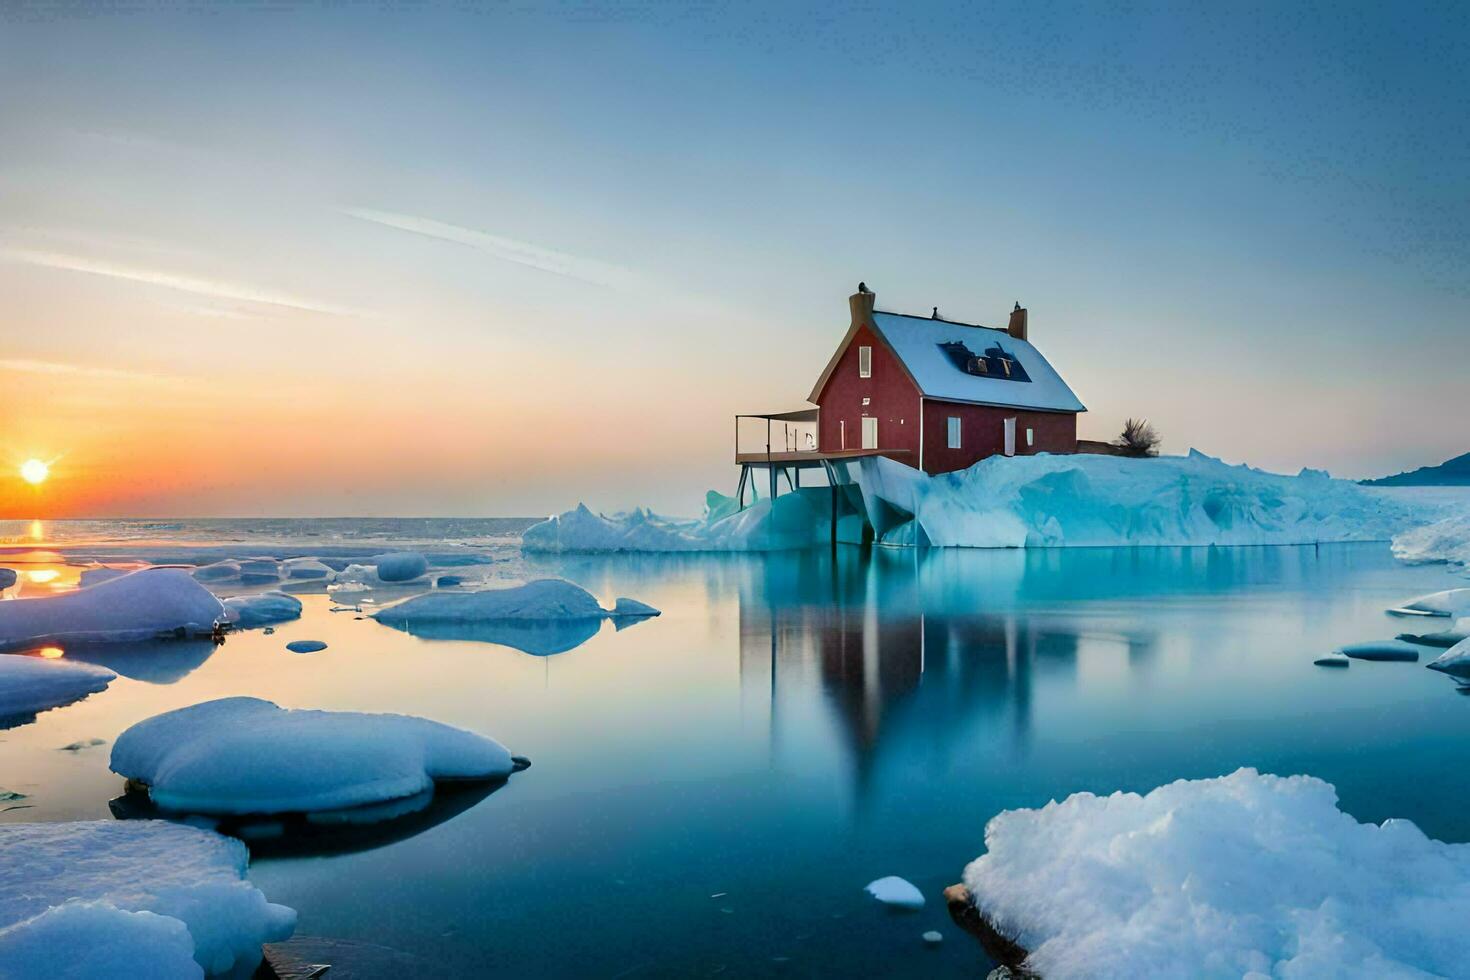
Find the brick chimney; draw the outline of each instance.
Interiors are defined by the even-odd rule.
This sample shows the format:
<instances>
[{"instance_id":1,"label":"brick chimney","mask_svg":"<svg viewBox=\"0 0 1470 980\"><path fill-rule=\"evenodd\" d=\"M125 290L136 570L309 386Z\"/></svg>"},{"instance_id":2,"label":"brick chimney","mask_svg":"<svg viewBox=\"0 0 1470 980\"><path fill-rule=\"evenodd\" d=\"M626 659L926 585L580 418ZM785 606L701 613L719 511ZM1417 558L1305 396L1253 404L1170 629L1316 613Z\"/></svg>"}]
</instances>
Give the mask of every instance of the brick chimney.
<instances>
[{"instance_id":1,"label":"brick chimney","mask_svg":"<svg viewBox=\"0 0 1470 980\"><path fill-rule=\"evenodd\" d=\"M1027 316L1027 310L1017 302L1010 316L1007 332L1012 337L1024 341L1028 339Z\"/></svg>"},{"instance_id":2,"label":"brick chimney","mask_svg":"<svg viewBox=\"0 0 1470 980\"><path fill-rule=\"evenodd\" d=\"M849 302L852 325L859 325L870 322L874 307L876 294L866 289L865 285L860 284L859 291L849 296Z\"/></svg>"}]
</instances>

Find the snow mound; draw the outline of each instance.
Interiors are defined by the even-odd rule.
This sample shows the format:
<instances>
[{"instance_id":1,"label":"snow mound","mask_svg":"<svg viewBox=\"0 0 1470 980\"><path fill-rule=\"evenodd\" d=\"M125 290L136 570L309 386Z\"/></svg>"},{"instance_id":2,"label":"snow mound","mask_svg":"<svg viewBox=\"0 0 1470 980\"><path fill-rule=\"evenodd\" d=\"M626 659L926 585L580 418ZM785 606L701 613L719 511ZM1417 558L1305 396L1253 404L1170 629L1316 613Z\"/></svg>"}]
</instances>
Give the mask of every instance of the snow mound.
<instances>
[{"instance_id":1,"label":"snow mound","mask_svg":"<svg viewBox=\"0 0 1470 980\"><path fill-rule=\"evenodd\" d=\"M661 611L651 605L626 597L618 597L610 614L615 617L652 617L661 615Z\"/></svg>"},{"instance_id":2,"label":"snow mound","mask_svg":"<svg viewBox=\"0 0 1470 980\"><path fill-rule=\"evenodd\" d=\"M1142 795L1080 793L1037 810L1006 810L987 823L986 853L968 866L963 878L979 910L998 930L1031 952L1025 964L1050 980L1160 976L1210 978L1272 977L1466 977L1463 924L1470 915L1470 845L1435 842L1406 820L1364 825L1338 809L1335 788L1311 776L1276 777L1244 768L1224 778L1177 781Z\"/></svg>"},{"instance_id":3,"label":"snow mound","mask_svg":"<svg viewBox=\"0 0 1470 980\"><path fill-rule=\"evenodd\" d=\"M303 605L300 599L280 591L270 591L262 593L231 597L222 601L232 624L240 628L253 628L293 620L301 616Z\"/></svg>"},{"instance_id":4,"label":"snow mound","mask_svg":"<svg viewBox=\"0 0 1470 980\"><path fill-rule=\"evenodd\" d=\"M892 907L913 910L921 909L925 904L924 896L917 887L902 877L888 876L870 882L864 888L875 900Z\"/></svg>"},{"instance_id":5,"label":"snow mound","mask_svg":"<svg viewBox=\"0 0 1470 980\"><path fill-rule=\"evenodd\" d=\"M1438 592L1419 597L1387 611L1391 614L1407 615L1457 617L1470 616L1470 588L1462 588Z\"/></svg>"},{"instance_id":6,"label":"snow mound","mask_svg":"<svg viewBox=\"0 0 1470 980\"><path fill-rule=\"evenodd\" d=\"M1392 551L1396 558L1409 563L1426 563L1443 562L1463 566L1470 565L1470 514L1463 514L1405 531L1395 536L1392 542Z\"/></svg>"},{"instance_id":7,"label":"snow mound","mask_svg":"<svg viewBox=\"0 0 1470 980\"><path fill-rule=\"evenodd\" d=\"M1461 677L1470 677L1470 640L1465 640L1455 645L1426 665L1430 669Z\"/></svg>"},{"instance_id":8,"label":"snow mound","mask_svg":"<svg viewBox=\"0 0 1470 980\"><path fill-rule=\"evenodd\" d=\"M1415 501L1308 470L1294 477L1269 473L1192 452L1187 456L1138 459L1084 454L989 457L962 471L931 477L910 466L877 456L834 463L840 487L839 540L853 539L841 524L851 519L868 525L879 543L968 547L1150 546L1305 544L1321 542L1386 540L1413 527L1443 517L1445 503ZM681 551L769 550L820 545L831 539L831 490L806 488L738 510L734 500L711 492L703 518L683 520L661 517L642 510L604 517L582 506L527 529L522 546L530 552Z\"/></svg>"},{"instance_id":9,"label":"snow mound","mask_svg":"<svg viewBox=\"0 0 1470 980\"><path fill-rule=\"evenodd\" d=\"M186 569L163 567L138 570L82 589L52 596L26 598L0 603L0 647L40 641L121 642L153 638L165 634L206 635L212 632L216 622L225 619L225 611L218 599L194 579Z\"/></svg>"},{"instance_id":10,"label":"snow mound","mask_svg":"<svg viewBox=\"0 0 1470 980\"><path fill-rule=\"evenodd\" d=\"M201 703L152 717L125 730L114 743L110 769L126 778L147 784L152 801L164 810L211 814L291 813L352 807L410 796L431 788L435 779L487 779L507 777L515 768L508 750L491 738L424 719L402 715L283 709L268 701L243 696Z\"/></svg>"},{"instance_id":11,"label":"snow mound","mask_svg":"<svg viewBox=\"0 0 1470 980\"><path fill-rule=\"evenodd\" d=\"M0 654L0 728L10 727L16 722L32 720L35 714L48 709L68 704L105 689L117 675L111 670L85 663L10 654Z\"/></svg>"},{"instance_id":12,"label":"snow mound","mask_svg":"<svg viewBox=\"0 0 1470 980\"><path fill-rule=\"evenodd\" d=\"M573 583L557 579L540 579L518 586L477 591L430 593L414 597L374 613L375 619L397 625L409 625L431 622L551 621L605 618L608 614L589 592Z\"/></svg>"},{"instance_id":13,"label":"snow mound","mask_svg":"<svg viewBox=\"0 0 1470 980\"><path fill-rule=\"evenodd\" d=\"M285 940L295 930L295 911L269 902L245 877L248 855L244 844L215 833L164 821L100 821L92 822L0 825L0 851L5 857L5 874L0 877L0 969L8 976L146 976L173 977L237 971L245 975L259 961L261 943ZM197 964L191 972L179 954Z\"/></svg>"},{"instance_id":14,"label":"snow mound","mask_svg":"<svg viewBox=\"0 0 1470 980\"><path fill-rule=\"evenodd\" d=\"M425 556L416 552L403 552L380 555L375 560L378 578L384 582L399 583L411 581L426 574L429 566Z\"/></svg>"}]
</instances>

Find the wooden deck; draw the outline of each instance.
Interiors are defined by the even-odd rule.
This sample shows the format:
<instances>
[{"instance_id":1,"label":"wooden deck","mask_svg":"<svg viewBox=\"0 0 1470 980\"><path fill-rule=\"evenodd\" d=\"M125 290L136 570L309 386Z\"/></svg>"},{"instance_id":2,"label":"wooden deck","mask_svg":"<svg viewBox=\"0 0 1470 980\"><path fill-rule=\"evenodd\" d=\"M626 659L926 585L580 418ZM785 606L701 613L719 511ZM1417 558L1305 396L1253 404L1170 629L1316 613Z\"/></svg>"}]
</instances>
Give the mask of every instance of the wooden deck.
<instances>
[{"instance_id":1,"label":"wooden deck","mask_svg":"<svg viewBox=\"0 0 1470 980\"><path fill-rule=\"evenodd\" d=\"M768 453L764 451L737 453L735 459L736 465L809 468L821 466L825 462L884 455L902 456L910 454L906 450L870 449L851 449L827 452L817 451L775 451Z\"/></svg>"}]
</instances>

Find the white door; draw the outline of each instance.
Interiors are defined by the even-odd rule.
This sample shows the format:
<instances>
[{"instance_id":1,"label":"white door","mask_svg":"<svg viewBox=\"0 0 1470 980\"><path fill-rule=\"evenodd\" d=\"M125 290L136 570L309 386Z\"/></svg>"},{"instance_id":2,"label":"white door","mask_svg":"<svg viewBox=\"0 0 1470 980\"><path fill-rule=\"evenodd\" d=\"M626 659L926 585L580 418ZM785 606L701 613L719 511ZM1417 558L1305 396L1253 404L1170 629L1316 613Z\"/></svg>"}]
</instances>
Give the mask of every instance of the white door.
<instances>
[{"instance_id":1,"label":"white door","mask_svg":"<svg viewBox=\"0 0 1470 980\"><path fill-rule=\"evenodd\" d=\"M1004 455L1009 456L1014 456L1016 452L1016 418L1006 418L1004 421Z\"/></svg>"},{"instance_id":2,"label":"white door","mask_svg":"<svg viewBox=\"0 0 1470 980\"><path fill-rule=\"evenodd\" d=\"M862 449L878 449L878 420L874 417L862 417Z\"/></svg>"}]
</instances>

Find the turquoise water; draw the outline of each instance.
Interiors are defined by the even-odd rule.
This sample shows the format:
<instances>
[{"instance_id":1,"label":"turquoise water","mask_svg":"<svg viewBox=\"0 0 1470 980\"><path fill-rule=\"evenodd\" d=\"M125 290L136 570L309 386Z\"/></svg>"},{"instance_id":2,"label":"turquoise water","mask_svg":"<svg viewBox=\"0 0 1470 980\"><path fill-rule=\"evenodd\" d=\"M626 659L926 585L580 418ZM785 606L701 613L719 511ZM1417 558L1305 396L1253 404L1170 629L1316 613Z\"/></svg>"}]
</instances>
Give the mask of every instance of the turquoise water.
<instances>
[{"instance_id":1,"label":"turquoise water","mask_svg":"<svg viewBox=\"0 0 1470 980\"><path fill-rule=\"evenodd\" d=\"M495 576L565 575L608 602L624 594L663 608L664 616L617 631L609 625L569 652L539 657L497 643L419 638L332 609L327 595L305 595L306 615L276 631L233 634L221 648L153 645L122 652L65 651L106 663L124 675L105 692L0 734L0 787L27 793L26 810L0 812L0 820L106 818L121 781L106 771L106 746L67 753L60 746L117 733L150 714L213 697L251 693L286 705L412 712L489 733L534 762L496 793L451 797L388 840L357 840L348 853L257 856L250 875L270 898L300 911L300 933L376 942L426 957L454 976L984 975L985 955L948 921L939 894L983 848L983 825L994 813L1083 791L1145 790L1171 779L1219 775L1246 764L1277 773L1309 772L1337 784L1344 808L1364 821L1406 816L1441 840L1470 841L1459 776L1470 731L1470 702L1449 679L1413 664L1355 662L1347 671L1313 667L1311 658L1338 645L1427 626L1384 616L1383 609L1415 595L1461 584L1442 568L1399 566L1382 544L1291 548L877 552L850 549L770 556L591 557L544 560L499 552ZM862 894L865 882L891 873L909 878L930 898L923 912L891 915ZM292 639L324 639L327 650L302 656L284 649ZM946 934L939 949L924 948L919 935L930 928Z\"/></svg>"}]
</instances>

